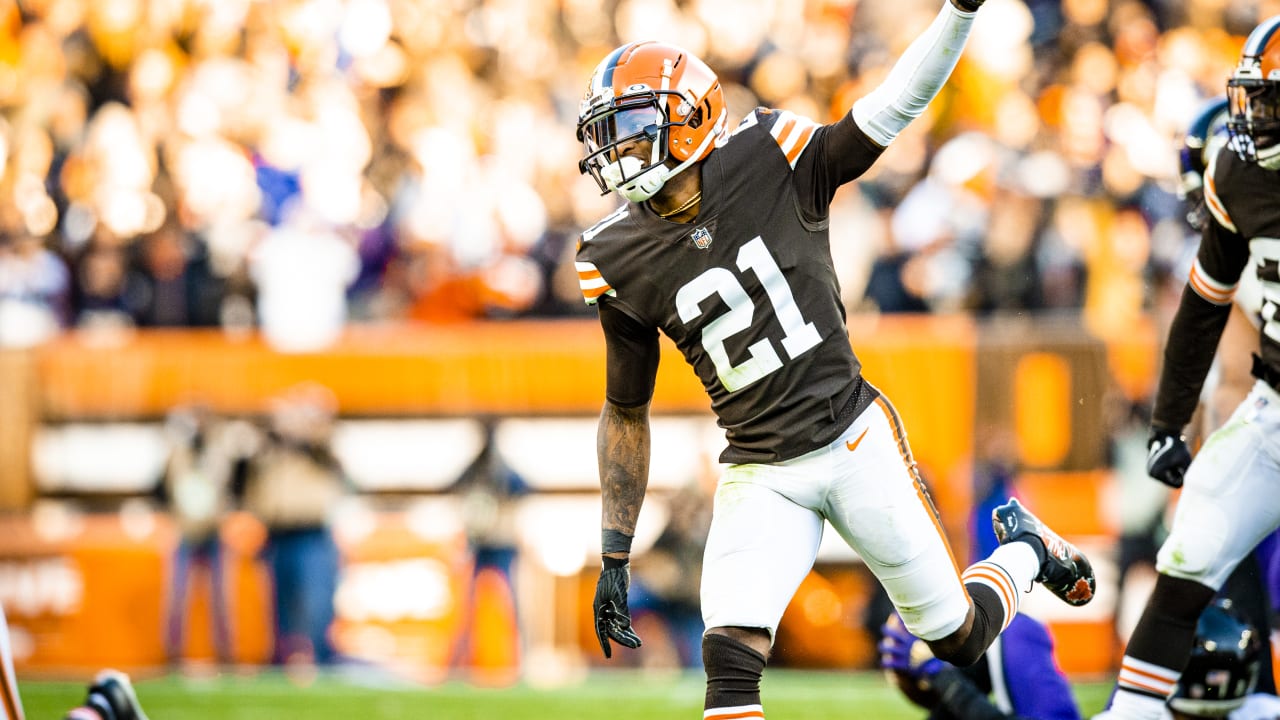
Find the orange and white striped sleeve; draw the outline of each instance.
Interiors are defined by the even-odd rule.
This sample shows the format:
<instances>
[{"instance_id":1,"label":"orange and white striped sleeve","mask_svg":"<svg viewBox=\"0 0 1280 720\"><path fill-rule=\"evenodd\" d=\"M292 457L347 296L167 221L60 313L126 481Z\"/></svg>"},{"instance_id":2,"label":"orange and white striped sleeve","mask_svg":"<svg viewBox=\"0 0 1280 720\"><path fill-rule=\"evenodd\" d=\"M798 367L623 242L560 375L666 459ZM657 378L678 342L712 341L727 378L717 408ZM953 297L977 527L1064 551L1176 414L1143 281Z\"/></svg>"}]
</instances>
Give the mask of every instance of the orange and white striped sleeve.
<instances>
[{"instance_id":1,"label":"orange and white striped sleeve","mask_svg":"<svg viewBox=\"0 0 1280 720\"><path fill-rule=\"evenodd\" d=\"M596 304L601 296L605 295L616 296L616 292L604 278L594 263L581 261L576 261L575 265L578 275L582 292L586 303L590 305Z\"/></svg>"},{"instance_id":2,"label":"orange and white striped sleeve","mask_svg":"<svg viewBox=\"0 0 1280 720\"><path fill-rule=\"evenodd\" d=\"M770 129L770 133L788 161L790 167L794 170L799 159L812 138L814 131L820 126L816 122L806 117L800 116L788 111L782 111Z\"/></svg>"},{"instance_id":3,"label":"orange and white striped sleeve","mask_svg":"<svg viewBox=\"0 0 1280 720\"><path fill-rule=\"evenodd\" d=\"M1188 281L1191 288L1203 299L1215 305L1223 306L1231 304L1239 283L1223 283L1215 279L1206 271L1199 258L1197 258L1191 268Z\"/></svg>"},{"instance_id":4,"label":"orange and white striped sleeve","mask_svg":"<svg viewBox=\"0 0 1280 720\"><path fill-rule=\"evenodd\" d=\"M1238 232L1237 227L1228 212L1217 191L1214 175L1216 163L1212 160L1204 175L1204 197L1206 206L1217 222L1232 232Z\"/></svg>"}]
</instances>

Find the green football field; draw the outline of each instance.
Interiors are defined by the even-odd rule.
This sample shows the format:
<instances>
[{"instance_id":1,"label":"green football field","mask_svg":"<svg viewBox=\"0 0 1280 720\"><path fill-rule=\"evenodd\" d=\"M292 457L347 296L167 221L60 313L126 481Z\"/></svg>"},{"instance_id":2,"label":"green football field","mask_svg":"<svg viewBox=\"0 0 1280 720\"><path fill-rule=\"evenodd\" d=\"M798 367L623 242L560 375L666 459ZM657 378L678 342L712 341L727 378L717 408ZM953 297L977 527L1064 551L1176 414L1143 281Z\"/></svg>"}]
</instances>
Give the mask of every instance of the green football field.
<instances>
[{"instance_id":1,"label":"green football field","mask_svg":"<svg viewBox=\"0 0 1280 720\"><path fill-rule=\"evenodd\" d=\"M625 672L592 675L585 683L567 688L537 689L521 686L504 689L478 689L460 681L428 687L330 675L302 688L276 673L197 679L172 676L135 682L141 701L151 720L242 720L276 718L367 720L395 719L452 720L609 720L698 719L702 713L703 675L661 676ZM764 680L764 704L770 720L918 720L925 715L888 688L878 672L843 674L774 670ZM23 679L21 690L28 720L56 720L83 698L84 684ZM1075 688L1085 718L1100 710L1110 686L1106 683L1080 683Z\"/></svg>"}]
</instances>

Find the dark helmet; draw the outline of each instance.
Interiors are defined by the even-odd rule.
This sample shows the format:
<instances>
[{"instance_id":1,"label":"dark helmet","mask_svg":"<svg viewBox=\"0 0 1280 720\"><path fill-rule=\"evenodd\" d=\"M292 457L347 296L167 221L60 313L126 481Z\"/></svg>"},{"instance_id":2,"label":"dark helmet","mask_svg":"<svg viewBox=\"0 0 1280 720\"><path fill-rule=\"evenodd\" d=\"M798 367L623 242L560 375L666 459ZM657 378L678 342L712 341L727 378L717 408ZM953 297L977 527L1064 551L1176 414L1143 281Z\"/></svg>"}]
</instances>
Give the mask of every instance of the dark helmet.
<instances>
[{"instance_id":1,"label":"dark helmet","mask_svg":"<svg viewBox=\"0 0 1280 720\"><path fill-rule=\"evenodd\" d=\"M1170 707L1185 714L1207 717L1224 717L1243 704L1245 697L1253 691L1258 678L1263 644L1260 633L1233 608L1230 600L1222 599L1209 606L1200 616L1190 660L1169 703Z\"/></svg>"},{"instance_id":2,"label":"dark helmet","mask_svg":"<svg viewBox=\"0 0 1280 720\"><path fill-rule=\"evenodd\" d=\"M1180 181L1177 191L1186 204L1186 218L1189 224L1197 230L1202 230L1209 216L1204 199L1204 176L1211 158L1229 139L1227 124L1231 113L1226 96L1219 96L1208 101L1200 107L1188 127L1179 152L1179 163Z\"/></svg>"},{"instance_id":3,"label":"dark helmet","mask_svg":"<svg viewBox=\"0 0 1280 720\"><path fill-rule=\"evenodd\" d=\"M1243 160L1254 162L1271 170L1280 169L1280 14L1262 22L1253 30L1246 41L1239 64L1228 82L1227 93L1230 103L1231 117L1228 126L1234 141L1234 148Z\"/></svg>"}]
</instances>

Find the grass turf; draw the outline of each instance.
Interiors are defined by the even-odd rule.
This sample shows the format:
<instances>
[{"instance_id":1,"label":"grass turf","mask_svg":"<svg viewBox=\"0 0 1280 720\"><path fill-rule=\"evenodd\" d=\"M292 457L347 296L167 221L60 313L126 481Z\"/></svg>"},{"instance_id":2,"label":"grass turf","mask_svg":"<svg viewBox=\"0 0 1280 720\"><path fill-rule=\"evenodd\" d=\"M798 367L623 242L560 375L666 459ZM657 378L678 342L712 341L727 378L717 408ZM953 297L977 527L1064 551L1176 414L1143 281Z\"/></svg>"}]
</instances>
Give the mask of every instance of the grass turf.
<instances>
[{"instance_id":1,"label":"grass turf","mask_svg":"<svg viewBox=\"0 0 1280 720\"><path fill-rule=\"evenodd\" d=\"M581 685L554 689L537 689L522 685L501 689L482 689L457 681L429 687L381 683L341 676L323 676L308 687L300 687L279 673L266 672L253 675L195 679L171 676L135 682L139 698L151 720L253 720L275 718L382 720L638 720L700 718L702 711L703 675L693 674L671 677L622 672L597 673ZM849 674L774 670L767 673L763 686L764 704L771 720L918 720L926 715L888 687L880 674L873 672ZM84 683L23 680L20 690L29 720L57 720L84 698ZM1109 682L1076 684L1076 694L1085 718L1100 710L1110 688Z\"/></svg>"}]
</instances>

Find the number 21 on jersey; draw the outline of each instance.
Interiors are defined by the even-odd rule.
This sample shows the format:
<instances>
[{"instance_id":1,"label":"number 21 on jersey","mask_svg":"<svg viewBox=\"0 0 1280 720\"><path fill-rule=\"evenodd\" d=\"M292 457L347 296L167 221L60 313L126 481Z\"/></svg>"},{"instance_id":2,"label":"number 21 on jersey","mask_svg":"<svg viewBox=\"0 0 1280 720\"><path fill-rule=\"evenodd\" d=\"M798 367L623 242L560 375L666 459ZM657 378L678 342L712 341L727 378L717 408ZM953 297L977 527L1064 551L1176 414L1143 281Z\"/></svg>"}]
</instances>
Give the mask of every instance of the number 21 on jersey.
<instances>
[{"instance_id":1,"label":"number 21 on jersey","mask_svg":"<svg viewBox=\"0 0 1280 720\"><path fill-rule=\"evenodd\" d=\"M724 344L727 338L751 328L755 314L754 304L738 276L728 268L718 267L707 270L680 288L675 298L680 319L687 324L703 314L699 304L717 293L728 307L728 311L708 323L702 331L703 347L714 364L721 383L730 392L745 388L781 368L784 363L771 341L767 337L750 345L747 351L749 357L736 365L730 359ZM794 359L820 343L821 338L814 324L805 320L795 302L792 291L761 237L757 236L739 249L736 264L742 274L751 273L764 289L774 313L784 332L781 344L788 359Z\"/></svg>"}]
</instances>

